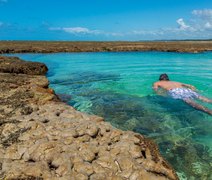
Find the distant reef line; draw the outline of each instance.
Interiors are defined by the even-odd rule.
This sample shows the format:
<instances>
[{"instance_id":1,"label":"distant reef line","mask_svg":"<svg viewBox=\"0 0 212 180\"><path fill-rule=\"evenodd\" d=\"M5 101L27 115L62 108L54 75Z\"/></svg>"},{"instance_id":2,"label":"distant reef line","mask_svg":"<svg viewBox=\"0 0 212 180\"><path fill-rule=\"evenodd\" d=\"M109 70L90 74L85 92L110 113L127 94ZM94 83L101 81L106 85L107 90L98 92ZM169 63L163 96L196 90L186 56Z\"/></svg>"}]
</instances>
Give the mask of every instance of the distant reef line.
<instances>
[{"instance_id":1,"label":"distant reef line","mask_svg":"<svg viewBox=\"0 0 212 180\"><path fill-rule=\"evenodd\" d=\"M196 53L208 51L212 51L212 40L205 41L201 40L200 41L194 40L196 41L0 41L0 54L11 53L48 53L71 52L114 52L147 51L175 52Z\"/></svg>"}]
</instances>

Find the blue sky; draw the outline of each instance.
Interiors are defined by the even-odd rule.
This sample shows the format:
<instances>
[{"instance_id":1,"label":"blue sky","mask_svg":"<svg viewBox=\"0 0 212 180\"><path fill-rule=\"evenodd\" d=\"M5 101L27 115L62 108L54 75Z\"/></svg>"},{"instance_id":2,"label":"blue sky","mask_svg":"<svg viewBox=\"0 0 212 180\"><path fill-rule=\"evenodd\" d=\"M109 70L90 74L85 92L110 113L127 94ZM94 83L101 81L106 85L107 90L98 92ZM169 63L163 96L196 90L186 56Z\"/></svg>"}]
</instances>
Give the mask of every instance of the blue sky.
<instances>
[{"instance_id":1,"label":"blue sky","mask_svg":"<svg viewBox=\"0 0 212 180\"><path fill-rule=\"evenodd\" d=\"M78 40L82 41L91 40L130 40L134 41L145 40L176 39L212 39L212 0L0 0L0 40Z\"/></svg>"}]
</instances>

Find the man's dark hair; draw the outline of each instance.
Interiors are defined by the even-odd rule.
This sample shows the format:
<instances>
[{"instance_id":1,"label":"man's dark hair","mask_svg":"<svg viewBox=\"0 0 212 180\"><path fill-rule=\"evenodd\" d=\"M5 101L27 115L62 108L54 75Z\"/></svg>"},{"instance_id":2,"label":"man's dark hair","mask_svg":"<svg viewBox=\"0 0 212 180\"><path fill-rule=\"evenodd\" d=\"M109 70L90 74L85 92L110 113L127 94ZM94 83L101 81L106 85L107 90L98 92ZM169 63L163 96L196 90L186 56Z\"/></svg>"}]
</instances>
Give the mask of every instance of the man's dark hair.
<instances>
[{"instance_id":1,"label":"man's dark hair","mask_svg":"<svg viewBox=\"0 0 212 180\"><path fill-rule=\"evenodd\" d=\"M160 81L165 80L165 81L169 81L169 78L167 74L161 74L159 78Z\"/></svg>"}]
</instances>

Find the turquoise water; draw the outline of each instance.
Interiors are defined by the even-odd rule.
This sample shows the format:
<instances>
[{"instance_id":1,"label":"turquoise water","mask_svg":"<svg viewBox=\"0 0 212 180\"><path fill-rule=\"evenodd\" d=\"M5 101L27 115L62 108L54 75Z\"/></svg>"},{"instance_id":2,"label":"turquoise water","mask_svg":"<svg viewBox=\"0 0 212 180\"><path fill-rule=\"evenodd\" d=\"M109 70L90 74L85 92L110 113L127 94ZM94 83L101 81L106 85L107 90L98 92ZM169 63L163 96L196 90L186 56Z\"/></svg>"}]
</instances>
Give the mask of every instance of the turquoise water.
<instances>
[{"instance_id":1,"label":"turquoise water","mask_svg":"<svg viewBox=\"0 0 212 180\"><path fill-rule=\"evenodd\" d=\"M152 89L152 85L158 78L161 73L165 73L169 74L171 80L178 81L194 85L202 95L212 98L212 52L202 53L197 54L181 53L147 52L126 52L108 53L69 53L47 54L14 54L26 60L43 62L50 68L47 76L50 82L50 86L54 89L61 99L81 111L102 116L114 126L124 130L131 130L145 135L153 139L158 144L162 154L178 172L180 179L212 179L212 116L196 110L179 100L175 100L165 96L160 96L155 94ZM212 104L198 102L211 109L212 109Z\"/></svg>"}]
</instances>

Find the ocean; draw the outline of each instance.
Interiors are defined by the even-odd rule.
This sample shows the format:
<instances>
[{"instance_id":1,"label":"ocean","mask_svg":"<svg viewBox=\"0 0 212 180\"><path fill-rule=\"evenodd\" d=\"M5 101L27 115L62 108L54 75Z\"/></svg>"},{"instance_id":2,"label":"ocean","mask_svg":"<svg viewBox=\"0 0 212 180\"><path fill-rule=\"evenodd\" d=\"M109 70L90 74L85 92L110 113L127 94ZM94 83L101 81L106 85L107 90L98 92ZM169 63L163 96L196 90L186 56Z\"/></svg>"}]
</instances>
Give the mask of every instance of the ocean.
<instances>
[{"instance_id":1,"label":"ocean","mask_svg":"<svg viewBox=\"0 0 212 180\"><path fill-rule=\"evenodd\" d=\"M167 73L171 80L194 85L198 89L198 93L212 99L212 52L207 52L194 54L190 53L158 52L93 52L91 53L66 53L44 54L12 54L25 60L41 62L45 63L49 69L47 76L50 82L50 86L62 100L80 111L101 116L115 127L125 130L130 130L144 135L154 140L157 144L163 157L172 165L181 179L212 179L212 116L197 110L186 104L180 100L176 100L169 97L165 93L161 91L161 95L156 94L152 88L152 84L158 80L160 74ZM197 100L196 102L212 110L212 104L202 102Z\"/></svg>"}]
</instances>

